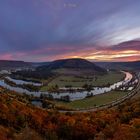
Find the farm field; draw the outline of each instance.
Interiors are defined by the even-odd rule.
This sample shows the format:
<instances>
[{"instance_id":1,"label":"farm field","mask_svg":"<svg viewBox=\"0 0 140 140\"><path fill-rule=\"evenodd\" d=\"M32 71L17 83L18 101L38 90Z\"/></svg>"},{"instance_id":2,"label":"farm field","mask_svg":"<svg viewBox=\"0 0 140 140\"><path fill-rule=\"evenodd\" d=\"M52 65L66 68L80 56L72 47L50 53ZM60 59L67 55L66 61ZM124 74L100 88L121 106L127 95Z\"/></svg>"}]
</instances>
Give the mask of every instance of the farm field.
<instances>
[{"instance_id":1,"label":"farm field","mask_svg":"<svg viewBox=\"0 0 140 140\"><path fill-rule=\"evenodd\" d=\"M48 87L58 85L60 87L62 87L69 86L69 85L73 87L81 87L86 84L96 86L106 86L108 84L113 84L121 80L125 77L125 74L121 73L122 72L111 71L109 72L107 72L109 73L105 75L91 76L93 75L89 76L72 76L68 75L66 76L62 75L58 77L57 77L51 81L48 85ZM45 86L41 88L42 91L46 91L47 90L47 86Z\"/></svg>"},{"instance_id":2,"label":"farm field","mask_svg":"<svg viewBox=\"0 0 140 140\"><path fill-rule=\"evenodd\" d=\"M55 101L56 104L62 106L64 106L70 108L76 109L87 108L101 105L109 103L116 100L117 99L121 98L126 95L127 95L128 92L116 91L112 91L104 94L97 95L93 97L88 98L80 100L69 102Z\"/></svg>"}]
</instances>

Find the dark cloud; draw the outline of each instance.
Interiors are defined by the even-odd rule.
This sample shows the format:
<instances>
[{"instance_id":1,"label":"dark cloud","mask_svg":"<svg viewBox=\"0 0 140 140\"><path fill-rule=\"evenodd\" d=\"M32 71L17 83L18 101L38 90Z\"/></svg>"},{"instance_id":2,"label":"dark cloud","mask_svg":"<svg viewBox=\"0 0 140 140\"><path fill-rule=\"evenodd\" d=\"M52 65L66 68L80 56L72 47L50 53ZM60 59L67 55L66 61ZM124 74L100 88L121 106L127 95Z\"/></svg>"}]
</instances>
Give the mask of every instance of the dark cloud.
<instances>
[{"instance_id":1,"label":"dark cloud","mask_svg":"<svg viewBox=\"0 0 140 140\"><path fill-rule=\"evenodd\" d=\"M140 11L139 4L140 6L140 0L135 0L135 2L131 0L93 0L28 0L0 0L0 50L1 58L22 59L29 61L39 61L43 59L53 59L64 56L69 54L79 56L84 52L95 51L104 48L114 50L121 50L122 46L119 45L111 47L104 47L107 46L117 44L121 42L135 39L140 37L140 29L139 25L140 21L139 15ZM135 51L139 49L137 45L132 46ZM123 50L130 49L130 47L124 47L123 45ZM96 47L101 46L103 47Z\"/></svg>"}]
</instances>

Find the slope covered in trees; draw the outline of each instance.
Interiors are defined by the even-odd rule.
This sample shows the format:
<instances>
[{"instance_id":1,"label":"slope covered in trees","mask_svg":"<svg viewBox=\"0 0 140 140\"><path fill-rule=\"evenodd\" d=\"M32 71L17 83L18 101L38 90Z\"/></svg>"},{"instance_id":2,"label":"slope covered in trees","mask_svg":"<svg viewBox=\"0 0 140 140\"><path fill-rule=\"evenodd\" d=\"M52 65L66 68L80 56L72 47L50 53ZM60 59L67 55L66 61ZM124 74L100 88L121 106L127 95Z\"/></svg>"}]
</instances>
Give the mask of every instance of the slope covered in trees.
<instances>
[{"instance_id":1,"label":"slope covered in trees","mask_svg":"<svg viewBox=\"0 0 140 140\"><path fill-rule=\"evenodd\" d=\"M1 88L0 90L2 94L0 94L0 140L28 140L32 139L37 140L127 140L127 139L131 140L135 140L140 139L140 99L134 99L126 102L126 103L119 106L115 109L111 109L94 112L84 113L62 113L52 110L44 110L40 108L37 108L28 103L26 98L15 93Z\"/></svg>"},{"instance_id":2,"label":"slope covered in trees","mask_svg":"<svg viewBox=\"0 0 140 140\"><path fill-rule=\"evenodd\" d=\"M66 69L66 71L76 71L80 70L80 72L82 72L89 71L89 70L97 74L105 74L107 73L106 69L100 67L91 62L84 59L78 58L73 58L71 59L67 59L57 60L52 62L48 65L44 65L37 68L37 70L42 71L50 71L62 69ZM64 71L63 72L64 74Z\"/></svg>"}]
</instances>

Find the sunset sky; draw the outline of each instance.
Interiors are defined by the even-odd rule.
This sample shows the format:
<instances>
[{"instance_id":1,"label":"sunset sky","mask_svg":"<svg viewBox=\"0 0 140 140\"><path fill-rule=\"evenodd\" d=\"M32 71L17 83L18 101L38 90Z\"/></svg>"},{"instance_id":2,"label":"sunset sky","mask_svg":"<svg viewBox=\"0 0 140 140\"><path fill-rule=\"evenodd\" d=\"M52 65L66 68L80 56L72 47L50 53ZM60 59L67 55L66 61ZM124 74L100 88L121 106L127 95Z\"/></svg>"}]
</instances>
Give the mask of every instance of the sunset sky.
<instances>
[{"instance_id":1,"label":"sunset sky","mask_svg":"<svg viewBox=\"0 0 140 140\"><path fill-rule=\"evenodd\" d=\"M44 61L50 61L58 59L69 58L75 58L79 57L95 61L131 61L140 60L140 0L0 0L0 59L11 60L19 60L39 62Z\"/></svg>"}]
</instances>

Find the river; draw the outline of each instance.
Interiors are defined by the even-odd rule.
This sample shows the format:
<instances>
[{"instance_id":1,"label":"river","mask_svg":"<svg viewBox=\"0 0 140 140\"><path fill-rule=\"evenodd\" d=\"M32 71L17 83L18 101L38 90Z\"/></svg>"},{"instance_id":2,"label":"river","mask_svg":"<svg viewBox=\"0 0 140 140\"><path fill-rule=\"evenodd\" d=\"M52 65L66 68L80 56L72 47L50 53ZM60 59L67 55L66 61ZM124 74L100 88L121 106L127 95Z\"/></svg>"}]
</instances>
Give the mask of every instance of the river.
<instances>
[{"instance_id":1,"label":"river","mask_svg":"<svg viewBox=\"0 0 140 140\"><path fill-rule=\"evenodd\" d=\"M124 85L124 86L129 82L130 82L133 77L131 73L123 71L120 72L122 72L126 75L124 80L119 82L115 83L112 85L108 87L96 87L92 90L89 92L92 93L93 95L102 94L108 92L115 89L116 88L122 85ZM61 97L69 95L67 96L69 96L71 101L83 99L87 97L87 93L88 93L87 91L83 91L81 92L77 92L71 93L67 92L63 93L51 93L53 97L53 98L57 99L61 99ZM25 93L29 95L33 95L37 97L41 96L39 95L42 94L50 94L46 91L47 92L31 92L27 90L20 87L13 87L4 82L4 80L0 80L0 86L4 87L10 90L15 91L19 93ZM6 77L10 80L18 84L20 83L21 84L26 84L33 83L31 84L35 85L40 83L26 82L22 80L16 80L9 77Z\"/></svg>"},{"instance_id":2,"label":"river","mask_svg":"<svg viewBox=\"0 0 140 140\"><path fill-rule=\"evenodd\" d=\"M42 84L43 83L38 83L25 81L21 80L14 79L10 77L6 76L5 78L17 84L17 85L30 84L36 86L41 86Z\"/></svg>"}]
</instances>

